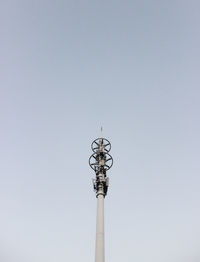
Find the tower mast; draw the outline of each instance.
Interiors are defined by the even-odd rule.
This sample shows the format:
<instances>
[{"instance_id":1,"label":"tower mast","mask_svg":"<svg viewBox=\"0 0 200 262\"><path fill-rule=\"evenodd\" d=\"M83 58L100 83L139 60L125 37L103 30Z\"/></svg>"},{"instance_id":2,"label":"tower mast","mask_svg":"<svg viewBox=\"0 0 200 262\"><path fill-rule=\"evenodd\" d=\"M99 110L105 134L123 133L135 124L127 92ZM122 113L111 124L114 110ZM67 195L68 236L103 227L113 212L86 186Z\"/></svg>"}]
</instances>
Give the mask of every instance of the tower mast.
<instances>
[{"instance_id":1,"label":"tower mast","mask_svg":"<svg viewBox=\"0 0 200 262\"><path fill-rule=\"evenodd\" d=\"M109 152L111 148L111 146L110 142L101 136L101 138L96 138L98 139L94 140L91 146L93 152L94 152L89 159L89 163L91 168L95 171L96 177L93 181L93 186L96 193L97 201L97 207L96 230L96 241L95 258L95 262L103 262L105 261L105 257L104 236L104 199L107 193L108 188L109 184L109 179L107 176L106 172L110 169L113 164L113 160L111 155L107 152ZM101 134L102 132L102 127L101 129Z\"/></svg>"}]
</instances>

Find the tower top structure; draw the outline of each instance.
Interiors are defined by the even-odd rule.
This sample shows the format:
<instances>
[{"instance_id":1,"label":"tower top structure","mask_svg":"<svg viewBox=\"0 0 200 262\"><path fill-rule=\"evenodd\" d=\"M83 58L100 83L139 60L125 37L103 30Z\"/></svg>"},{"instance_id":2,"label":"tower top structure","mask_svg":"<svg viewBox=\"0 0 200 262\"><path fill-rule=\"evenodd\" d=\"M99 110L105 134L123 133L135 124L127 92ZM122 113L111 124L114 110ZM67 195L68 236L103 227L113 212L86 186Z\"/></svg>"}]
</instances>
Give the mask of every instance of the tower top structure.
<instances>
[{"instance_id":1,"label":"tower top structure","mask_svg":"<svg viewBox=\"0 0 200 262\"><path fill-rule=\"evenodd\" d=\"M103 189L104 198L107 193L108 185L108 178L106 172L112 167L113 163L113 159L111 155L109 153L111 149L111 145L109 141L106 139L102 137L96 139L92 142L91 146L93 153L89 159L89 163L90 167L94 170L96 175L96 179L93 179L93 183L94 189L96 192L98 197L98 193L100 189Z\"/></svg>"}]
</instances>

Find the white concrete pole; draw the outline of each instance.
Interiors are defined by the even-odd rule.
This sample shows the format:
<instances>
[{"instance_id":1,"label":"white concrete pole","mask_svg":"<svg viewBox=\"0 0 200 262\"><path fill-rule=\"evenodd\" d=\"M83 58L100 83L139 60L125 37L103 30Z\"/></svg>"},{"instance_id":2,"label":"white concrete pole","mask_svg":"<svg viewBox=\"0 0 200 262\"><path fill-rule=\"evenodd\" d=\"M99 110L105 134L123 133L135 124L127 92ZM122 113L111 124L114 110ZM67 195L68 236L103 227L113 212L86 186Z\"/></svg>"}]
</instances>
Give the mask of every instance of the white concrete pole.
<instances>
[{"instance_id":1,"label":"white concrete pole","mask_svg":"<svg viewBox=\"0 0 200 262\"><path fill-rule=\"evenodd\" d=\"M104 246L104 197L103 190L102 192L98 192L97 199L97 213L96 230L96 247L95 258L95 262L103 262L105 261Z\"/></svg>"}]
</instances>

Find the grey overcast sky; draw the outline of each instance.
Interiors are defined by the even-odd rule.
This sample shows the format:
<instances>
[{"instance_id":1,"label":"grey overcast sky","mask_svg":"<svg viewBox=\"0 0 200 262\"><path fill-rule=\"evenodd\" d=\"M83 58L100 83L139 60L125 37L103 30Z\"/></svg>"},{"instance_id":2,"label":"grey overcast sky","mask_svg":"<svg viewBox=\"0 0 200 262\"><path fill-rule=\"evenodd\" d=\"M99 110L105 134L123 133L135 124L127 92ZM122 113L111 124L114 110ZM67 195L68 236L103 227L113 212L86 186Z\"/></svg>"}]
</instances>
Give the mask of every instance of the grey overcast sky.
<instances>
[{"instance_id":1,"label":"grey overcast sky","mask_svg":"<svg viewBox=\"0 0 200 262\"><path fill-rule=\"evenodd\" d=\"M110 178L110 187L105 204L106 262L200 262L200 124L199 120L200 104L200 1L170 0L166 1L150 0L109 0L105 1L87 0L0 0L0 7L0 165L0 262L39 262L94 261L95 238L96 200L91 181L94 175L88 164L88 159L91 153L90 143L99 136L101 124L104 129L104 136L111 141L114 165L108 174Z\"/></svg>"}]
</instances>

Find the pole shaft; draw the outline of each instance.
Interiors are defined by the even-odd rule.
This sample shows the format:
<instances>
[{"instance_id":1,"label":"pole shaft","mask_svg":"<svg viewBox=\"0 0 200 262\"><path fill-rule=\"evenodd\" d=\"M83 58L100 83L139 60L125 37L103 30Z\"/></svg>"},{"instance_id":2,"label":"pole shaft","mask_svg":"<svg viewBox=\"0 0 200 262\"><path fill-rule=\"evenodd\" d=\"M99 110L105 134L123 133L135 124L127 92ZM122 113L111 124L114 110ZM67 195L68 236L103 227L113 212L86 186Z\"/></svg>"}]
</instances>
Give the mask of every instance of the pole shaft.
<instances>
[{"instance_id":1,"label":"pole shaft","mask_svg":"<svg viewBox=\"0 0 200 262\"><path fill-rule=\"evenodd\" d=\"M95 258L95 262L103 262L105 261L104 248L104 197L103 192L102 194L98 194L97 199L97 213L96 230L96 247Z\"/></svg>"}]
</instances>

